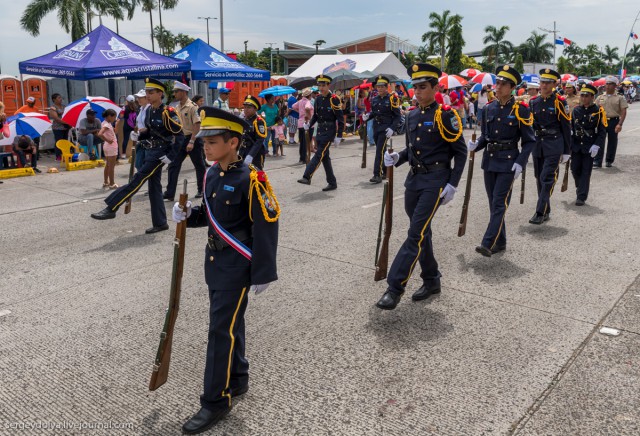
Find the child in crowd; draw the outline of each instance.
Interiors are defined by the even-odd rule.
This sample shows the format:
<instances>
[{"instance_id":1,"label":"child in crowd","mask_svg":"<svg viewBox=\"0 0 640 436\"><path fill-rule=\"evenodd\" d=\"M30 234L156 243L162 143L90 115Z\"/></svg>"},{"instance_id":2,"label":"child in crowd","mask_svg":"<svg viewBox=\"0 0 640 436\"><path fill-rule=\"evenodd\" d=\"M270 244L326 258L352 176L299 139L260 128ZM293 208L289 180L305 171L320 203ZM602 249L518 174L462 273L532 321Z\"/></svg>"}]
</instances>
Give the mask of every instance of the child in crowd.
<instances>
[{"instance_id":1,"label":"child in crowd","mask_svg":"<svg viewBox=\"0 0 640 436\"><path fill-rule=\"evenodd\" d=\"M280 149L280 155L284 157L283 145L286 139L285 134L286 130L286 126L282 118L278 116L275 119L275 125L271 127L274 132L272 139L273 155L278 157L278 149Z\"/></svg>"},{"instance_id":2,"label":"child in crowd","mask_svg":"<svg viewBox=\"0 0 640 436\"><path fill-rule=\"evenodd\" d=\"M114 189L118 188L114 181L114 171L118 155L118 144L114 130L113 125L117 118L116 112L112 109L107 109L102 114L103 120L101 129L98 133L98 136L104 141L103 146L103 152L106 162L104 170L104 176L103 189Z\"/></svg>"}]
</instances>

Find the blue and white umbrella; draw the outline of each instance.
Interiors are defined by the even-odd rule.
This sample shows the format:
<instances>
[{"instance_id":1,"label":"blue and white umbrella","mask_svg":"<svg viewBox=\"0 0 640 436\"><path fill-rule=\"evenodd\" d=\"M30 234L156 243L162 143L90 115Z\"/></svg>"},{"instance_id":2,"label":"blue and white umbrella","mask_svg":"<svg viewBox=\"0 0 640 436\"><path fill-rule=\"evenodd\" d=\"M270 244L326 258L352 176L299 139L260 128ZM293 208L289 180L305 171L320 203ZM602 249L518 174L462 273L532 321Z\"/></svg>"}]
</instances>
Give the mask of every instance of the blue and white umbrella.
<instances>
[{"instance_id":1,"label":"blue and white umbrella","mask_svg":"<svg viewBox=\"0 0 640 436\"><path fill-rule=\"evenodd\" d=\"M259 97L264 98L266 95L279 96L297 93L297 90L289 86L278 85L265 89L259 93Z\"/></svg>"},{"instance_id":2,"label":"blue and white umbrella","mask_svg":"<svg viewBox=\"0 0 640 436\"><path fill-rule=\"evenodd\" d=\"M0 145L4 145L11 144L16 136L26 135L32 138L40 137L45 131L51 127L51 122L47 115L34 112L32 113L20 113L7 118L6 123L8 126L9 136L0 141Z\"/></svg>"},{"instance_id":3,"label":"blue and white umbrella","mask_svg":"<svg viewBox=\"0 0 640 436\"><path fill-rule=\"evenodd\" d=\"M469 92L474 93L480 92L482 90L483 86L482 84L478 83L472 86Z\"/></svg>"}]
</instances>

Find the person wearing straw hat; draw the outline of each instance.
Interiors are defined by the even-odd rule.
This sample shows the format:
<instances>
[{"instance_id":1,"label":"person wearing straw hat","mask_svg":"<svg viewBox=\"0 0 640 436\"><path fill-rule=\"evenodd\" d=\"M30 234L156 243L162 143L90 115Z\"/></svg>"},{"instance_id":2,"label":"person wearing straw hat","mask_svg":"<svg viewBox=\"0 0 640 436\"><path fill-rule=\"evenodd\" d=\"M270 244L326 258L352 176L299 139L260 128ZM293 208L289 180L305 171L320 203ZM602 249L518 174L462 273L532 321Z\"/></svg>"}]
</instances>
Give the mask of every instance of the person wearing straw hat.
<instances>
[{"instance_id":1,"label":"person wearing straw hat","mask_svg":"<svg viewBox=\"0 0 640 436\"><path fill-rule=\"evenodd\" d=\"M187 202L186 211L176 202L172 211L173 220L179 222L186 220L187 227L208 227L208 241L205 250L205 278L209 291L210 309L208 339L204 375L203 392L200 397L200 410L181 427L184 434L199 434L211 428L228 414L233 405L232 400L249 390L249 364L245 356L245 315L249 292L262 293L278 278L276 262L280 208L276 197L266 174L252 165L246 166L238 154L243 135L249 128L249 124L237 116L218 108L204 107L200 109L201 128L197 136L203 139L207 160L216 162L206 172L204 196L200 206L191 207L191 202Z\"/></svg>"},{"instance_id":2,"label":"person wearing straw hat","mask_svg":"<svg viewBox=\"0 0 640 436\"><path fill-rule=\"evenodd\" d=\"M584 84L580 91L580 98L581 104L574 109L572 115L571 171L575 181L576 189L576 206L583 206L588 198L590 180L594 160L600 150L604 145L607 127L607 120L605 110L594 103L597 88L590 84Z\"/></svg>"},{"instance_id":3,"label":"person wearing straw hat","mask_svg":"<svg viewBox=\"0 0 640 436\"><path fill-rule=\"evenodd\" d=\"M508 65L504 65L496 70L496 99L485 106L486 116L481 126L481 134L477 141L470 140L468 144L469 152L484 149L481 166L484 171L484 181L489 202L490 220L481 243L475 251L486 257L490 257L494 254L506 250L507 244L505 219L515 181L526 166L530 154L536 142L532 126L533 118L526 103L516 101L512 92L521 81L521 76L516 70ZM521 151L517 145L521 142Z\"/></svg>"},{"instance_id":4,"label":"person wearing straw hat","mask_svg":"<svg viewBox=\"0 0 640 436\"><path fill-rule=\"evenodd\" d=\"M540 69L540 96L530 99L530 106L534 119L534 130L536 138L536 145L532 152L538 195L538 199L535 213L528 223L539 225L548 220L551 212L550 199L557 181L559 172L559 165L568 161L570 157L571 133L570 120L571 116L565 98L554 92L554 86L560 79L560 74L552 69Z\"/></svg>"}]
</instances>

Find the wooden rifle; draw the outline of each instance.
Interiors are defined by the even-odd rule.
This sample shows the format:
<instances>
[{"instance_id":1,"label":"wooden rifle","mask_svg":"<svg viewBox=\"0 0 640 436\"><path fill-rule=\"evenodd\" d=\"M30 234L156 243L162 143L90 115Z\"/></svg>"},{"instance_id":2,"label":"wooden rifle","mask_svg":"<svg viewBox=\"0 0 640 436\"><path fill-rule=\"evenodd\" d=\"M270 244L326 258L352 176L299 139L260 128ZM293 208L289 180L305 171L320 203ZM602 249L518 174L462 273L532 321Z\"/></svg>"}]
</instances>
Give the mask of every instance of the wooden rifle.
<instances>
[{"instance_id":1,"label":"wooden rifle","mask_svg":"<svg viewBox=\"0 0 640 436\"><path fill-rule=\"evenodd\" d=\"M129 182L130 184L132 180L134 175L135 170L135 166L136 152L135 146L133 146L131 152L130 160L131 158L129 173ZM124 212L125 214L129 214L131 210L132 204L132 196L131 195L127 201L126 200Z\"/></svg>"},{"instance_id":2,"label":"wooden rifle","mask_svg":"<svg viewBox=\"0 0 640 436\"><path fill-rule=\"evenodd\" d=\"M306 153L306 163L308 164L310 160L311 150L311 138L309 132L309 130L305 130Z\"/></svg>"},{"instance_id":3,"label":"wooden rifle","mask_svg":"<svg viewBox=\"0 0 640 436\"><path fill-rule=\"evenodd\" d=\"M458 232L458 237L461 237L465 234L466 230L468 211L471 193L471 189L473 173L475 157L475 150L469 152L469 156L468 171L464 198ZM475 128L472 137L472 141L475 142L476 140Z\"/></svg>"},{"instance_id":4,"label":"wooden rifle","mask_svg":"<svg viewBox=\"0 0 640 436\"><path fill-rule=\"evenodd\" d=\"M174 242L174 247L173 266L171 284L169 301L169 305L166 311L164 323L149 385L149 390L153 391L160 387L167 381L171 355L173 334L177 318L179 307L185 248L186 226L186 220L182 220L177 224ZM187 185L187 181L185 178L183 192L179 198L179 204L182 210L186 213L187 209L186 205L188 200Z\"/></svg>"},{"instance_id":5,"label":"wooden rifle","mask_svg":"<svg viewBox=\"0 0 640 436\"><path fill-rule=\"evenodd\" d=\"M361 128L363 131L362 135L363 141L363 148L362 155L361 168L366 168L367 163L366 155L368 142L367 131L367 122L363 122Z\"/></svg>"},{"instance_id":6,"label":"wooden rifle","mask_svg":"<svg viewBox=\"0 0 640 436\"><path fill-rule=\"evenodd\" d=\"M520 200L520 204L522 204L524 203L525 193L525 188L526 168L526 163L523 167L521 175L522 178L521 183Z\"/></svg>"},{"instance_id":7,"label":"wooden rifle","mask_svg":"<svg viewBox=\"0 0 640 436\"><path fill-rule=\"evenodd\" d=\"M374 280L379 281L387 278L388 261L389 241L392 229L393 195L393 166L389 166L387 169L387 181L385 184L386 199L383 195L383 206L385 226L384 232L384 236L379 254L376 257ZM388 149L389 154L393 153L393 150L391 140L389 140L390 143ZM382 213L381 215L381 223L382 221Z\"/></svg>"},{"instance_id":8,"label":"wooden rifle","mask_svg":"<svg viewBox=\"0 0 640 436\"><path fill-rule=\"evenodd\" d=\"M561 192L565 192L568 188L569 169L570 165L570 159L566 162L565 166L565 170L561 188Z\"/></svg>"}]
</instances>

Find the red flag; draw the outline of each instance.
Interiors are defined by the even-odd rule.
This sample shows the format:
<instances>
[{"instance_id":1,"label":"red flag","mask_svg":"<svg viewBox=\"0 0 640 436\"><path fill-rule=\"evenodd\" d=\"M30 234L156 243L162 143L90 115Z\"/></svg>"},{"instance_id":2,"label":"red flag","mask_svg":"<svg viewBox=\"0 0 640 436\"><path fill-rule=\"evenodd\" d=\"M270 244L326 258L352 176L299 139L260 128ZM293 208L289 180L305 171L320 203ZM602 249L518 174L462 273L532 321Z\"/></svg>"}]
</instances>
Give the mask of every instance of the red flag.
<instances>
[{"instance_id":1,"label":"red flag","mask_svg":"<svg viewBox=\"0 0 640 436\"><path fill-rule=\"evenodd\" d=\"M571 45L572 43L572 41L566 38L563 38L563 42L567 45Z\"/></svg>"}]
</instances>

